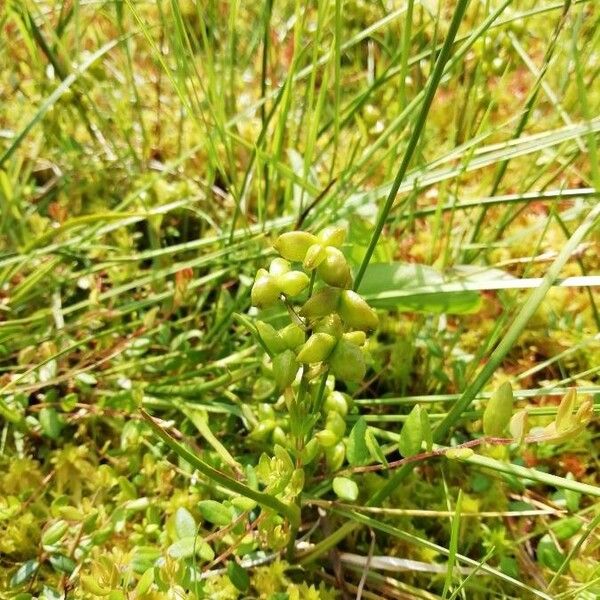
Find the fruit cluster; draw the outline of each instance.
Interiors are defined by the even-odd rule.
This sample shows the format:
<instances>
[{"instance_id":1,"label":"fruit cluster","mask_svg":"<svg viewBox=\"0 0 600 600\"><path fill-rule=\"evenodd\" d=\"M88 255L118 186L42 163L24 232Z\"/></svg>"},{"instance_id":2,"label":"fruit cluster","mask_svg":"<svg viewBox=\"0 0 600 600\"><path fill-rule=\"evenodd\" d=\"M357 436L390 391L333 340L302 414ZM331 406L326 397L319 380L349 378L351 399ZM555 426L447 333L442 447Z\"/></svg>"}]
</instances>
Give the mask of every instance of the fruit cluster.
<instances>
[{"instance_id":1,"label":"fruit cluster","mask_svg":"<svg viewBox=\"0 0 600 600\"><path fill-rule=\"evenodd\" d=\"M275 240L274 246L281 256L272 261L268 270L259 269L251 293L252 304L263 309L282 301L296 320L279 331L266 322L258 321L256 327L259 337L272 359L275 382L281 392L293 384L302 366L304 376L310 380L324 372L330 372L338 379L349 382L359 382L364 378L366 367L363 351L367 331L376 327L378 323L377 314L359 294L349 289L352 284L351 269L340 247L345 240L346 232L343 227L328 227L316 235L302 231L285 232ZM292 300L299 297L303 300L300 307L293 307ZM301 263L303 270L294 270L291 263ZM303 293L308 290L307 298Z\"/></svg>"}]
</instances>

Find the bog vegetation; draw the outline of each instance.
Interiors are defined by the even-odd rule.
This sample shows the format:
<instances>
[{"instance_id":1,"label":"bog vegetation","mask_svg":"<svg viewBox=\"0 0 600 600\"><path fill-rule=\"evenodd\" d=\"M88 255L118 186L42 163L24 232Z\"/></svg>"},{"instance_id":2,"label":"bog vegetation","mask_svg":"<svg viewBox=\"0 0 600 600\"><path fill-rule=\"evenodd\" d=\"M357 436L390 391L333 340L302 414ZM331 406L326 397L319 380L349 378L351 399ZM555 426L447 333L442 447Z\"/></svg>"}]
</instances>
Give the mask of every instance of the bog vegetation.
<instances>
[{"instance_id":1,"label":"bog vegetation","mask_svg":"<svg viewBox=\"0 0 600 600\"><path fill-rule=\"evenodd\" d=\"M472 0L296 0L5 0L0 12L0 598L329 600L336 598L441 600L502 598L593 599L600 598L600 499L598 430L600 349L600 161L600 7L596 1Z\"/></svg>"}]
</instances>

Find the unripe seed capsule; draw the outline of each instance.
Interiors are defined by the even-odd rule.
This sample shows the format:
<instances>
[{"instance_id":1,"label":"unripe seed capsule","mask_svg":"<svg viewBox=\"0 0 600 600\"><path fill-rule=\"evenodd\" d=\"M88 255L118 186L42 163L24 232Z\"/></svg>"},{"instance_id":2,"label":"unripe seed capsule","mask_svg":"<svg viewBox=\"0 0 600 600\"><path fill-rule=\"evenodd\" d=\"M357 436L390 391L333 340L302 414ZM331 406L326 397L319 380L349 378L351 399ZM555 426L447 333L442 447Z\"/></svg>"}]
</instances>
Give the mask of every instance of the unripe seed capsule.
<instances>
[{"instance_id":1,"label":"unripe seed capsule","mask_svg":"<svg viewBox=\"0 0 600 600\"><path fill-rule=\"evenodd\" d=\"M334 446L339 442L339 438L331 430L325 429L316 433L314 437L322 448L329 448Z\"/></svg>"},{"instance_id":2,"label":"unripe seed capsule","mask_svg":"<svg viewBox=\"0 0 600 600\"><path fill-rule=\"evenodd\" d=\"M294 323L291 323L282 330L279 333L287 348L293 350L297 348L305 342L305 334L301 327L300 327Z\"/></svg>"},{"instance_id":3,"label":"unripe seed capsule","mask_svg":"<svg viewBox=\"0 0 600 600\"><path fill-rule=\"evenodd\" d=\"M342 339L337 344L328 361L332 371L335 377L344 381L357 383L363 380L366 372L366 366L363 354L359 347Z\"/></svg>"},{"instance_id":4,"label":"unripe seed capsule","mask_svg":"<svg viewBox=\"0 0 600 600\"><path fill-rule=\"evenodd\" d=\"M376 313L359 294L350 290L344 290L341 294L339 308L339 313L345 323L350 327L356 329L365 330L377 328L378 323L378 318Z\"/></svg>"},{"instance_id":5,"label":"unripe seed capsule","mask_svg":"<svg viewBox=\"0 0 600 600\"><path fill-rule=\"evenodd\" d=\"M283 274L289 272L291 268L290 263L286 260L280 257L273 259L270 265L269 269L269 273L274 276L278 276Z\"/></svg>"},{"instance_id":6,"label":"unripe seed capsule","mask_svg":"<svg viewBox=\"0 0 600 600\"><path fill-rule=\"evenodd\" d=\"M253 305L261 308L270 306L276 303L280 295L280 291L273 279L267 272L261 269L257 275L257 277L251 291L251 300ZM264 274L260 274L262 270Z\"/></svg>"},{"instance_id":7,"label":"unripe seed capsule","mask_svg":"<svg viewBox=\"0 0 600 600\"><path fill-rule=\"evenodd\" d=\"M329 285L340 288L348 288L352 282L352 277L350 268L344 255L340 250L329 245L326 249L326 258L317 268L317 273L322 280Z\"/></svg>"},{"instance_id":8,"label":"unripe seed capsule","mask_svg":"<svg viewBox=\"0 0 600 600\"><path fill-rule=\"evenodd\" d=\"M328 413L326 421L326 429L335 433L338 439L342 438L345 432L346 428L346 424L344 419L337 411L332 411Z\"/></svg>"},{"instance_id":9,"label":"unripe seed capsule","mask_svg":"<svg viewBox=\"0 0 600 600\"><path fill-rule=\"evenodd\" d=\"M346 228L339 226L328 226L319 233L318 236L324 246L333 246L338 248L341 247L345 240L347 232Z\"/></svg>"},{"instance_id":10,"label":"unripe seed capsule","mask_svg":"<svg viewBox=\"0 0 600 600\"><path fill-rule=\"evenodd\" d=\"M273 376L278 387L281 391L290 386L293 382L296 376L299 367L294 354L291 350L285 350L285 351L273 357Z\"/></svg>"},{"instance_id":11,"label":"unripe seed capsule","mask_svg":"<svg viewBox=\"0 0 600 600\"><path fill-rule=\"evenodd\" d=\"M300 315L312 319L324 317L336 311L338 307L340 296L340 290L333 288L325 288L312 296L304 305L300 311Z\"/></svg>"},{"instance_id":12,"label":"unripe seed capsule","mask_svg":"<svg viewBox=\"0 0 600 600\"><path fill-rule=\"evenodd\" d=\"M336 344L336 339L331 335L323 333L313 333L304 344L298 353L297 358L298 361L304 363L316 363L326 360L333 350Z\"/></svg>"},{"instance_id":13,"label":"unripe seed capsule","mask_svg":"<svg viewBox=\"0 0 600 600\"><path fill-rule=\"evenodd\" d=\"M308 248L303 264L304 268L308 270L312 270L316 268L326 257L326 249L324 245L318 243L314 244Z\"/></svg>"},{"instance_id":14,"label":"unripe seed capsule","mask_svg":"<svg viewBox=\"0 0 600 600\"><path fill-rule=\"evenodd\" d=\"M334 446L326 449L325 454L326 460L330 471L336 471L341 468L344 462L346 451L345 446L343 442L339 442Z\"/></svg>"},{"instance_id":15,"label":"unripe seed capsule","mask_svg":"<svg viewBox=\"0 0 600 600\"><path fill-rule=\"evenodd\" d=\"M314 331L320 333L326 333L332 336L337 339L341 338L343 331L343 324L338 314L332 313L319 321L314 327Z\"/></svg>"},{"instance_id":16,"label":"unripe seed capsule","mask_svg":"<svg viewBox=\"0 0 600 600\"><path fill-rule=\"evenodd\" d=\"M285 258L292 261L303 261L307 252L309 247L318 241L315 235L302 231L292 231L280 235L273 244L276 250Z\"/></svg>"},{"instance_id":17,"label":"unripe seed capsule","mask_svg":"<svg viewBox=\"0 0 600 600\"><path fill-rule=\"evenodd\" d=\"M332 411L336 412L343 417L347 416L348 408L348 403L343 393L336 391L332 391L327 397L324 404L324 408L328 413Z\"/></svg>"},{"instance_id":18,"label":"unripe seed capsule","mask_svg":"<svg viewBox=\"0 0 600 600\"><path fill-rule=\"evenodd\" d=\"M317 439L313 438L309 440L302 450L300 454L302 461L303 465L309 464L315 459L319 451L320 446Z\"/></svg>"},{"instance_id":19,"label":"unripe seed capsule","mask_svg":"<svg viewBox=\"0 0 600 600\"><path fill-rule=\"evenodd\" d=\"M275 420L266 420L261 422L254 428L250 434L250 437L255 440L261 441L265 441L268 437L275 426Z\"/></svg>"},{"instance_id":20,"label":"unripe seed capsule","mask_svg":"<svg viewBox=\"0 0 600 600\"><path fill-rule=\"evenodd\" d=\"M348 332L343 335L344 339L349 342L358 346L364 345L366 341L366 335L364 331L356 330L358 331L354 331Z\"/></svg>"},{"instance_id":21,"label":"unripe seed capsule","mask_svg":"<svg viewBox=\"0 0 600 600\"><path fill-rule=\"evenodd\" d=\"M286 344L278 332L269 324L259 320L260 321L256 321L256 327L261 339L271 354L278 354L282 352L286 349Z\"/></svg>"},{"instance_id":22,"label":"unripe seed capsule","mask_svg":"<svg viewBox=\"0 0 600 600\"><path fill-rule=\"evenodd\" d=\"M288 296L295 296L301 293L309 284L309 277L304 273L300 271L291 271L278 276L275 280L281 292Z\"/></svg>"}]
</instances>

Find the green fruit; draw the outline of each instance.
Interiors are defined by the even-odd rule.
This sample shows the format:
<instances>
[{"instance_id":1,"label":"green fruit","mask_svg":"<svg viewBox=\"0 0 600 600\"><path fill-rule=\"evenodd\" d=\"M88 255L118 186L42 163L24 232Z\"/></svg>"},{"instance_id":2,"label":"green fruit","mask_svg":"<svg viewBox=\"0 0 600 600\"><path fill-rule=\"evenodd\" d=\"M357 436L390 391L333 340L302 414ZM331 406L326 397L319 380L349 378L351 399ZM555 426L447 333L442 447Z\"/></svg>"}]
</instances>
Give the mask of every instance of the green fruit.
<instances>
[{"instance_id":1,"label":"green fruit","mask_svg":"<svg viewBox=\"0 0 600 600\"><path fill-rule=\"evenodd\" d=\"M278 286L271 276L264 269L260 269L257 274L257 276L251 291L251 300L253 305L260 308L268 307L276 303L279 298L280 291Z\"/></svg>"},{"instance_id":2,"label":"green fruit","mask_svg":"<svg viewBox=\"0 0 600 600\"><path fill-rule=\"evenodd\" d=\"M279 334L288 349L293 350L305 342L305 333L302 328L295 324L296 323L291 323L282 330Z\"/></svg>"},{"instance_id":3,"label":"green fruit","mask_svg":"<svg viewBox=\"0 0 600 600\"><path fill-rule=\"evenodd\" d=\"M326 249L324 245L317 243L310 246L305 256L303 264L304 268L308 270L312 270L318 266L326 257Z\"/></svg>"},{"instance_id":4,"label":"green fruit","mask_svg":"<svg viewBox=\"0 0 600 600\"><path fill-rule=\"evenodd\" d=\"M344 334L343 336L345 340L349 342L358 346L364 345L366 341L366 335L364 331L357 330L359 331L352 331Z\"/></svg>"},{"instance_id":5,"label":"green fruit","mask_svg":"<svg viewBox=\"0 0 600 600\"><path fill-rule=\"evenodd\" d=\"M271 263L269 269L269 273L275 277L281 275L290 271L291 269L290 263L286 260L282 258L275 258Z\"/></svg>"},{"instance_id":6,"label":"green fruit","mask_svg":"<svg viewBox=\"0 0 600 600\"><path fill-rule=\"evenodd\" d=\"M292 231L280 235L273 244L276 250L285 258L292 261L303 261L310 246L317 243L318 239L312 234L302 231Z\"/></svg>"},{"instance_id":7,"label":"green fruit","mask_svg":"<svg viewBox=\"0 0 600 600\"><path fill-rule=\"evenodd\" d=\"M285 351L273 357L273 375L278 388L281 391L290 386L293 382L296 376L299 367L294 354L291 350L285 350Z\"/></svg>"},{"instance_id":8,"label":"green fruit","mask_svg":"<svg viewBox=\"0 0 600 600\"><path fill-rule=\"evenodd\" d=\"M336 311L337 311L340 298L340 290L333 288L325 288L312 296L304 305L300 311L300 315L311 319L322 318Z\"/></svg>"},{"instance_id":9,"label":"green fruit","mask_svg":"<svg viewBox=\"0 0 600 600\"><path fill-rule=\"evenodd\" d=\"M336 445L340 441L337 435L333 432L327 429L319 431L314 436L320 446L324 448L330 448Z\"/></svg>"},{"instance_id":10,"label":"green fruit","mask_svg":"<svg viewBox=\"0 0 600 600\"><path fill-rule=\"evenodd\" d=\"M317 273L322 280L329 285L340 288L348 288L352 282L352 277L350 268L344 255L340 250L332 246L326 247L326 256L325 260L321 262L317 268Z\"/></svg>"},{"instance_id":11,"label":"green fruit","mask_svg":"<svg viewBox=\"0 0 600 600\"><path fill-rule=\"evenodd\" d=\"M256 322L256 327L260 337L267 349L272 355L277 354L286 350L286 345L280 334L270 325L260 320Z\"/></svg>"},{"instance_id":12,"label":"green fruit","mask_svg":"<svg viewBox=\"0 0 600 600\"><path fill-rule=\"evenodd\" d=\"M343 436L346 429L346 424L344 419L337 411L332 411L328 413L326 421L326 429L333 432L340 440Z\"/></svg>"},{"instance_id":13,"label":"green fruit","mask_svg":"<svg viewBox=\"0 0 600 600\"><path fill-rule=\"evenodd\" d=\"M338 391L332 391L327 397L324 403L324 408L328 413L335 412L339 414L343 417L347 416L348 408L348 402L344 394Z\"/></svg>"},{"instance_id":14,"label":"green fruit","mask_svg":"<svg viewBox=\"0 0 600 600\"><path fill-rule=\"evenodd\" d=\"M364 330L373 329L377 327L379 321L376 313L360 295L350 290L343 290L340 297L339 309L338 311L344 322L350 327L354 329Z\"/></svg>"},{"instance_id":15,"label":"green fruit","mask_svg":"<svg viewBox=\"0 0 600 600\"><path fill-rule=\"evenodd\" d=\"M321 362L327 359L332 352L336 344L336 339L331 335L323 333L313 333L304 344L298 353L297 358L298 361L304 363L314 363Z\"/></svg>"},{"instance_id":16,"label":"green fruit","mask_svg":"<svg viewBox=\"0 0 600 600\"><path fill-rule=\"evenodd\" d=\"M346 228L339 226L329 226L324 229L319 233L318 237L321 241L324 246L333 246L338 248L341 247L345 240L347 232Z\"/></svg>"},{"instance_id":17,"label":"green fruit","mask_svg":"<svg viewBox=\"0 0 600 600\"><path fill-rule=\"evenodd\" d=\"M344 443L339 441L335 446L327 448L325 452L326 461L330 471L337 471L343 465L346 453L346 449Z\"/></svg>"},{"instance_id":18,"label":"green fruit","mask_svg":"<svg viewBox=\"0 0 600 600\"><path fill-rule=\"evenodd\" d=\"M277 276L275 280L281 292L288 296L295 296L301 293L309 285L309 277L304 273L300 271L291 271L278 276Z\"/></svg>"},{"instance_id":19,"label":"green fruit","mask_svg":"<svg viewBox=\"0 0 600 600\"><path fill-rule=\"evenodd\" d=\"M320 333L325 333L332 336L338 340L343 334L343 325L341 319L338 314L332 313L319 321L315 326L313 331Z\"/></svg>"},{"instance_id":20,"label":"green fruit","mask_svg":"<svg viewBox=\"0 0 600 600\"><path fill-rule=\"evenodd\" d=\"M363 380L366 372L366 366L363 354L359 347L342 339L338 343L328 360L330 366L333 374L336 378L345 381L358 383Z\"/></svg>"},{"instance_id":21,"label":"green fruit","mask_svg":"<svg viewBox=\"0 0 600 600\"><path fill-rule=\"evenodd\" d=\"M307 443L301 451L300 456L304 465L309 464L315 459L318 454L320 446L316 438L311 438Z\"/></svg>"},{"instance_id":22,"label":"green fruit","mask_svg":"<svg viewBox=\"0 0 600 600\"><path fill-rule=\"evenodd\" d=\"M250 437L255 440L262 441L266 441L271 432L274 428L276 424L274 420L266 420L261 422L254 428L250 434Z\"/></svg>"}]
</instances>

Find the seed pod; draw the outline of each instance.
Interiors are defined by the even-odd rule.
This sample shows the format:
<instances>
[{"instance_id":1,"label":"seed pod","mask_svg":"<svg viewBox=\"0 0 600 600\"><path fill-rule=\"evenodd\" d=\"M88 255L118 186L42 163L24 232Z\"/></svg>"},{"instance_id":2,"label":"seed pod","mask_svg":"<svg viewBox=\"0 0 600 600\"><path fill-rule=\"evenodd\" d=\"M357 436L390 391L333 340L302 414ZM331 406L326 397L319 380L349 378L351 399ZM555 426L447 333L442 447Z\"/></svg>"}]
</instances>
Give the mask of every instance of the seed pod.
<instances>
[{"instance_id":1,"label":"seed pod","mask_svg":"<svg viewBox=\"0 0 600 600\"><path fill-rule=\"evenodd\" d=\"M339 308L339 313L346 325L355 329L366 330L376 328L379 321L376 313L360 295L350 290L344 290L341 294Z\"/></svg>"},{"instance_id":2,"label":"seed pod","mask_svg":"<svg viewBox=\"0 0 600 600\"><path fill-rule=\"evenodd\" d=\"M249 435L252 439L260 441L266 441L271 432L274 428L276 424L274 420L267 420L259 422Z\"/></svg>"},{"instance_id":3,"label":"seed pod","mask_svg":"<svg viewBox=\"0 0 600 600\"><path fill-rule=\"evenodd\" d=\"M301 327L292 322L279 332L279 334L288 349L293 350L297 348L305 342L305 334Z\"/></svg>"},{"instance_id":4,"label":"seed pod","mask_svg":"<svg viewBox=\"0 0 600 600\"><path fill-rule=\"evenodd\" d=\"M319 451L320 446L316 438L311 438L304 447L301 452L300 456L304 465L309 464L315 459Z\"/></svg>"},{"instance_id":5,"label":"seed pod","mask_svg":"<svg viewBox=\"0 0 600 600\"><path fill-rule=\"evenodd\" d=\"M309 277L304 273L300 271L291 271L275 277L275 281L281 291L288 296L295 296L301 293L309 284Z\"/></svg>"},{"instance_id":6,"label":"seed pod","mask_svg":"<svg viewBox=\"0 0 600 600\"><path fill-rule=\"evenodd\" d=\"M332 336L338 340L343 334L343 325L341 319L338 314L332 313L317 322L314 328L314 331L320 333L325 333Z\"/></svg>"},{"instance_id":7,"label":"seed pod","mask_svg":"<svg viewBox=\"0 0 600 600\"><path fill-rule=\"evenodd\" d=\"M298 361L304 363L312 363L321 362L327 359L336 345L336 340L333 336L323 333L313 333L303 345L298 353L297 358Z\"/></svg>"},{"instance_id":8,"label":"seed pod","mask_svg":"<svg viewBox=\"0 0 600 600\"><path fill-rule=\"evenodd\" d=\"M286 348L286 344L278 332L269 324L259 320L256 323L256 327L261 339L267 348L270 354L274 355L283 352Z\"/></svg>"},{"instance_id":9,"label":"seed pod","mask_svg":"<svg viewBox=\"0 0 600 600\"><path fill-rule=\"evenodd\" d=\"M273 259L270 265L269 269L269 273L275 277L281 275L290 271L291 269L290 263L286 260L280 257Z\"/></svg>"},{"instance_id":10,"label":"seed pod","mask_svg":"<svg viewBox=\"0 0 600 600\"><path fill-rule=\"evenodd\" d=\"M358 346L363 346L366 341L366 335L364 331L356 330L358 331L354 331L348 332L343 335L344 339L349 342Z\"/></svg>"},{"instance_id":11,"label":"seed pod","mask_svg":"<svg viewBox=\"0 0 600 600\"><path fill-rule=\"evenodd\" d=\"M333 432L340 439L342 438L345 432L346 428L346 424L344 419L337 411L332 411L328 413L326 421L326 429Z\"/></svg>"},{"instance_id":12,"label":"seed pod","mask_svg":"<svg viewBox=\"0 0 600 600\"><path fill-rule=\"evenodd\" d=\"M340 469L343 464L345 458L346 452L345 446L343 442L339 442L334 446L326 449L325 454L326 459L328 467L330 471L336 471Z\"/></svg>"},{"instance_id":13,"label":"seed pod","mask_svg":"<svg viewBox=\"0 0 600 600\"><path fill-rule=\"evenodd\" d=\"M309 247L318 241L315 235L302 231L292 231L280 235L275 241L273 245L278 252L285 258L292 261L303 261L307 252Z\"/></svg>"},{"instance_id":14,"label":"seed pod","mask_svg":"<svg viewBox=\"0 0 600 600\"><path fill-rule=\"evenodd\" d=\"M300 315L312 319L321 318L337 311L340 297L340 290L333 288L325 288L312 296L304 305L300 311Z\"/></svg>"},{"instance_id":15,"label":"seed pod","mask_svg":"<svg viewBox=\"0 0 600 600\"><path fill-rule=\"evenodd\" d=\"M345 381L358 383L364 378L366 371L366 366L363 354L359 347L342 339L338 343L328 359L329 364L334 375L338 379Z\"/></svg>"},{"instance_id":16,"label":"seed pod","mask_svg":"<svg viewBox=\"0 0 600 600\"><path fill-rule=\"evenodd\" d=\"M253 305L261 308L270 306L276 303L279 297L280 291L272 276L267 273L264 269L260 269L257 274L257 276L251 291L251 300Z\"/></svg>"},{"instance_id":17,"label":"seed pod","mask_svg":"<svg viewBox=\"0 0 600 600\"><path fill-rule=\"evenodd\" d=\"M279 390L282 391L293 383L299 367L294 354L291 350L285 350L285 351L273 357L273 375Z\"/></svg>"},{"instance_id":18,"label":"seed pod","mask_svg":"<svg viewBox=\"0 0 600 600\"><path fill-rule=\"evenodd\" d=\"M347 416L348 408L348 402L344 394L338 391L334 391L329 394L325 400L324 404L324 408L328 413L333 411L338 413L343 417Z\"/></svg>"},{"instance_id":19,"label":"seed pod","mask_svg":"<svg viewBox=\"0 0 600 600\"><path fill-rule=\"evenodd\" d=\"M328 429L323 429L325 430L318 431L314 436L320 446L324 448L329 448L334 446L340 441L336 434Z\"/></svg>"},{"instance_id":20,"label":"seed pod","mask_svg":"<svg viewBox=\"0 0 600 600\"><path fill-rule=\"evenodd\" d=\"M312 270L319 266L323 261L326 257L326 249L324 245L318 243L314 244L308 248L303 264L304 268L308 270Z\"/></svg>"},{"instance_id":21,"label":"seed pod","mask_svg":"<svg viewBox=\"0 0 600 600\"><path fill-rule=\"evenodd\" d=\"M326 257L317 268L317 273L322 280L329 285L340 288L349 288L352 282L352 277L350 268L344 255L340 250L329 245L326 249Z\"/></svg>"},{"instance_id":22,"label":"seed pod","mask_svg":"<svg viewBox=\"0 0 600 600\"><path fill-rule=\"evenodd\" d=\"M337 226L328 226L319 233L318 237L324 246L333 246L338 248L341 247L344 242L346 237L347 231L345 227Z\"/></svg>"}]
</instances>

